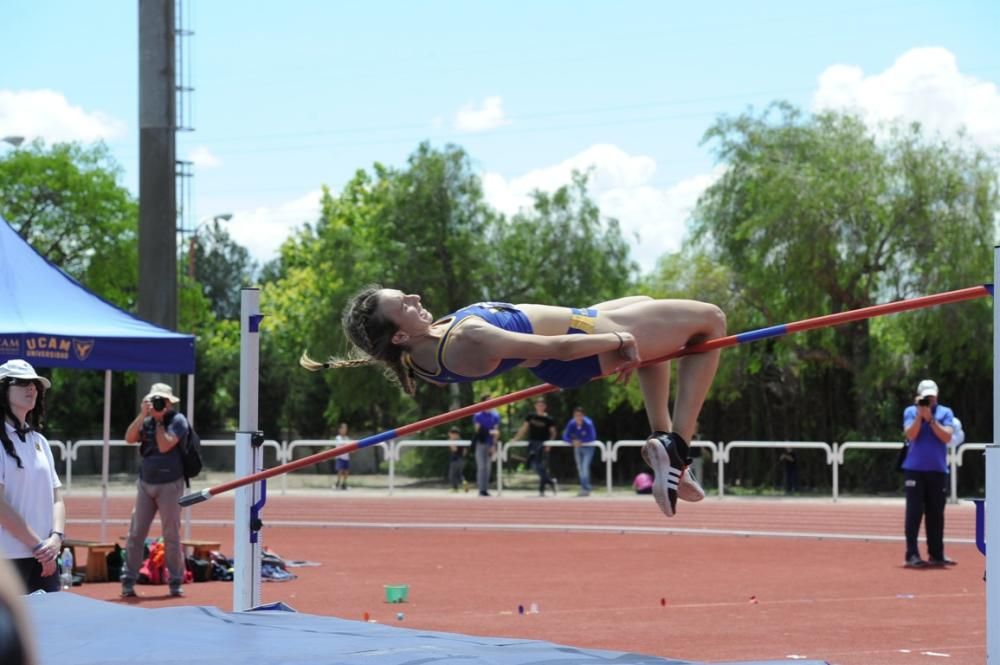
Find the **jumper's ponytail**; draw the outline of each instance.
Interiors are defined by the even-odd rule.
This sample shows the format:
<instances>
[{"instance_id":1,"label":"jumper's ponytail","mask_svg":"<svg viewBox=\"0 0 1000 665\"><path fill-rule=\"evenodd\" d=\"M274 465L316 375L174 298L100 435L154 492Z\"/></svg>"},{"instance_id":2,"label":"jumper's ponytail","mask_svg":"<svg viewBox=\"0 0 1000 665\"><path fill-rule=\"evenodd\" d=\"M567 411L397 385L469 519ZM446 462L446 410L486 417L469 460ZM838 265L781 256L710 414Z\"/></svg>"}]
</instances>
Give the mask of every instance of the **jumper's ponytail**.
<instances>
[{"instance_id":1,"label":"jumper's ponytail","mask_svg":"<svg viewBox=\"0 0 1000 665\"><path fill-rule=\"evenodd\" d=\"M341 359L330 356L325 362L320 362L313 359L309 356L306 350L299 359L300 366L309 371L318 371L324 369L337 369L372 365L380 362L372 358Z\"/></svg>"}]
</instances>

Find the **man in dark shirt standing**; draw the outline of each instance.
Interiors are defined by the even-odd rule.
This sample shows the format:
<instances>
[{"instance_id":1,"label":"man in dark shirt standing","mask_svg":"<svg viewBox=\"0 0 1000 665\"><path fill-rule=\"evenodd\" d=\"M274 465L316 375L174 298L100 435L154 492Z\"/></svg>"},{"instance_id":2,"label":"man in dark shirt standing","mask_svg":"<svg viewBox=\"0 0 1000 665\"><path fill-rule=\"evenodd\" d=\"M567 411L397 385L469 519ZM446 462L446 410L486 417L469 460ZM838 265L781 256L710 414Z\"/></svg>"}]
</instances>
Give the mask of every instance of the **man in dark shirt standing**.
<instances>
[{"instance_id":1,"label":"man in dark shirt standing","mask_svg":"<svg viewBox=\"0 0 1000 665\"><path fill-rule=\"evenodd\" d=\"M122 597L136 597L135 586L142 561L144 542L155 514L159 512L163 536L166 562L169 575L169 591L171 596L183 596L182 586L185 570L185 560L180 538L181 510L178 502L184 492L185 482L181 452L178 447L187 437L190 429L186 418L173 410L179 399L174 395L170 384L154 383L149 392L143 399L140 411L128 427L125 437L127 444L140 444L141 464L137 490L126 546L126 560L122 578Z\"/></svg>"},{"instance_id":2,"label":"man in dark shirt standing","mask_svg":"<svg viewBox=\"0 0 1000 665\"><path fill-rule=\"evenodd\" d=\"M547 413L547 404L544 398L537 398L534 404L534 413L527 415L524 422L514 436L512 440L522 440L527 432L528 448L528 462L538 475L540 496L545 496L545 487L551 486L553 494L557 493L556 481L549 476L547 468L547 449L545 442L551 440L555 440L557 432L555 422Z\"/></svg>"}]
</instances>

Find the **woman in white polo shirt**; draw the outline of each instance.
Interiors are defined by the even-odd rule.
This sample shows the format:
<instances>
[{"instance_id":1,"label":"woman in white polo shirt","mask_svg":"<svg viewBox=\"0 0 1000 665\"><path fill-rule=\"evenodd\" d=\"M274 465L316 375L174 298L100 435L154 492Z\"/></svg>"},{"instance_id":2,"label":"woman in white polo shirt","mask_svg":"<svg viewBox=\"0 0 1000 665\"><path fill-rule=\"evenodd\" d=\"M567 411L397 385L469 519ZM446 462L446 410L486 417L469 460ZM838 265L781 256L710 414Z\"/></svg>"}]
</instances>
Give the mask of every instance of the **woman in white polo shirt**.
<instances>
[{"instance_id":1,"label":"woman in white polo shirt","mask_svg":"<svg viewBox=\"0 0 1000 665\"><path fill-rule=\"evenodd\" d=\"M12 360L0 365L0 410L4 421L0 431L0 441L3 449L0 453L0 554L14 565L29 593L37 590L58 591L60 587L57 560L62 545L65 520L65 509L51 451L47 439L37 431L44 417L44 393L52 385L48 380L38 375L30 364L23 360Z\"/></svg>"}]
</instances>

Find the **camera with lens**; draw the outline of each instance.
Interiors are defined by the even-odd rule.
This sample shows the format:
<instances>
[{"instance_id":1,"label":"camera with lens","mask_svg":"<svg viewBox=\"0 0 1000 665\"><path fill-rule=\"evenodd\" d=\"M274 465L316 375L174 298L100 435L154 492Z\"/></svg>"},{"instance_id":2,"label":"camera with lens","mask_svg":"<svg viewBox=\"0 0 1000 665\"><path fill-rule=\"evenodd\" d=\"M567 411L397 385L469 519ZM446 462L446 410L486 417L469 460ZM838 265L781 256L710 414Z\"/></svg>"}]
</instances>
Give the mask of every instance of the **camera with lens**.
<instances>
[{"instance_id":1,"label":"camera with lens","mask_svg":"<svg viewBox=\"0 0 1000 665\"><path fill-rule=\"evenodd\" d=\"M931 406L931 402L932 398L928 395L929 396L924 396L919 398L917 402L918 406L928 407Z\"/></svg>"},{"instance_id":2,"label":"camera with lens","mask_svg":"<svg viewBox=\"0 0 1000 665\"><path fill-rule=\"evenodd\" d=\"M167 399L161 396L153 396L150 401L154 410L159 411L164 411L167 405Z\"/></svg>"}]
</instances>

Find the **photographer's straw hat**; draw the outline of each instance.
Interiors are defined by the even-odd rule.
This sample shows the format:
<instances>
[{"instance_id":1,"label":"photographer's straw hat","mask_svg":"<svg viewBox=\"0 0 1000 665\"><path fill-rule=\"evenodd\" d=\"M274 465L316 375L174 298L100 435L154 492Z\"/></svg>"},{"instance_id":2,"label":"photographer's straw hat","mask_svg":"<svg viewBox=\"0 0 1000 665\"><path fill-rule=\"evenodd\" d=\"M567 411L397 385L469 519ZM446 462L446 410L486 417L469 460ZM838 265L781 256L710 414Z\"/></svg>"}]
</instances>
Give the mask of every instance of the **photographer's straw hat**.
<instances>
[{"instance_id":1,"label":"photographer's straw hat","mask_svg":"<svg viewBox=\"0 0 1000 665\"><path fill-rule=\"evenodd\" d=\"M17 379L37 380L48 390L51 386L51 382L47 379L38 375L30 364L26 360L17 359L8 361L0 365L0 379L4 378Z\"/></svg>"},{"instance_id":2,"label":"photographer's straw hat","mask_svg":"<svg viewBox=\"0 0 1000 665\"><path fill-rule=\"evenodd\" d=\"M149 393L144 398L144 400L150 400L154 397L161 397L166 399L175 404L179 402L179 398L175 397L170 385L163 383L154 383L151 387Z\"/></svg>"},{"instance_id":3,"label":"photographer's straw hat","mask_svg":"<svg viewBox=\"0 0 1000 665\"><path fill-rule=\"evenodd\" d=\"M927 379L920 382L917 389L917 393L918 397L934 396L938 396L938 386L933 380Z\"/></svg>"}]
</instances>

